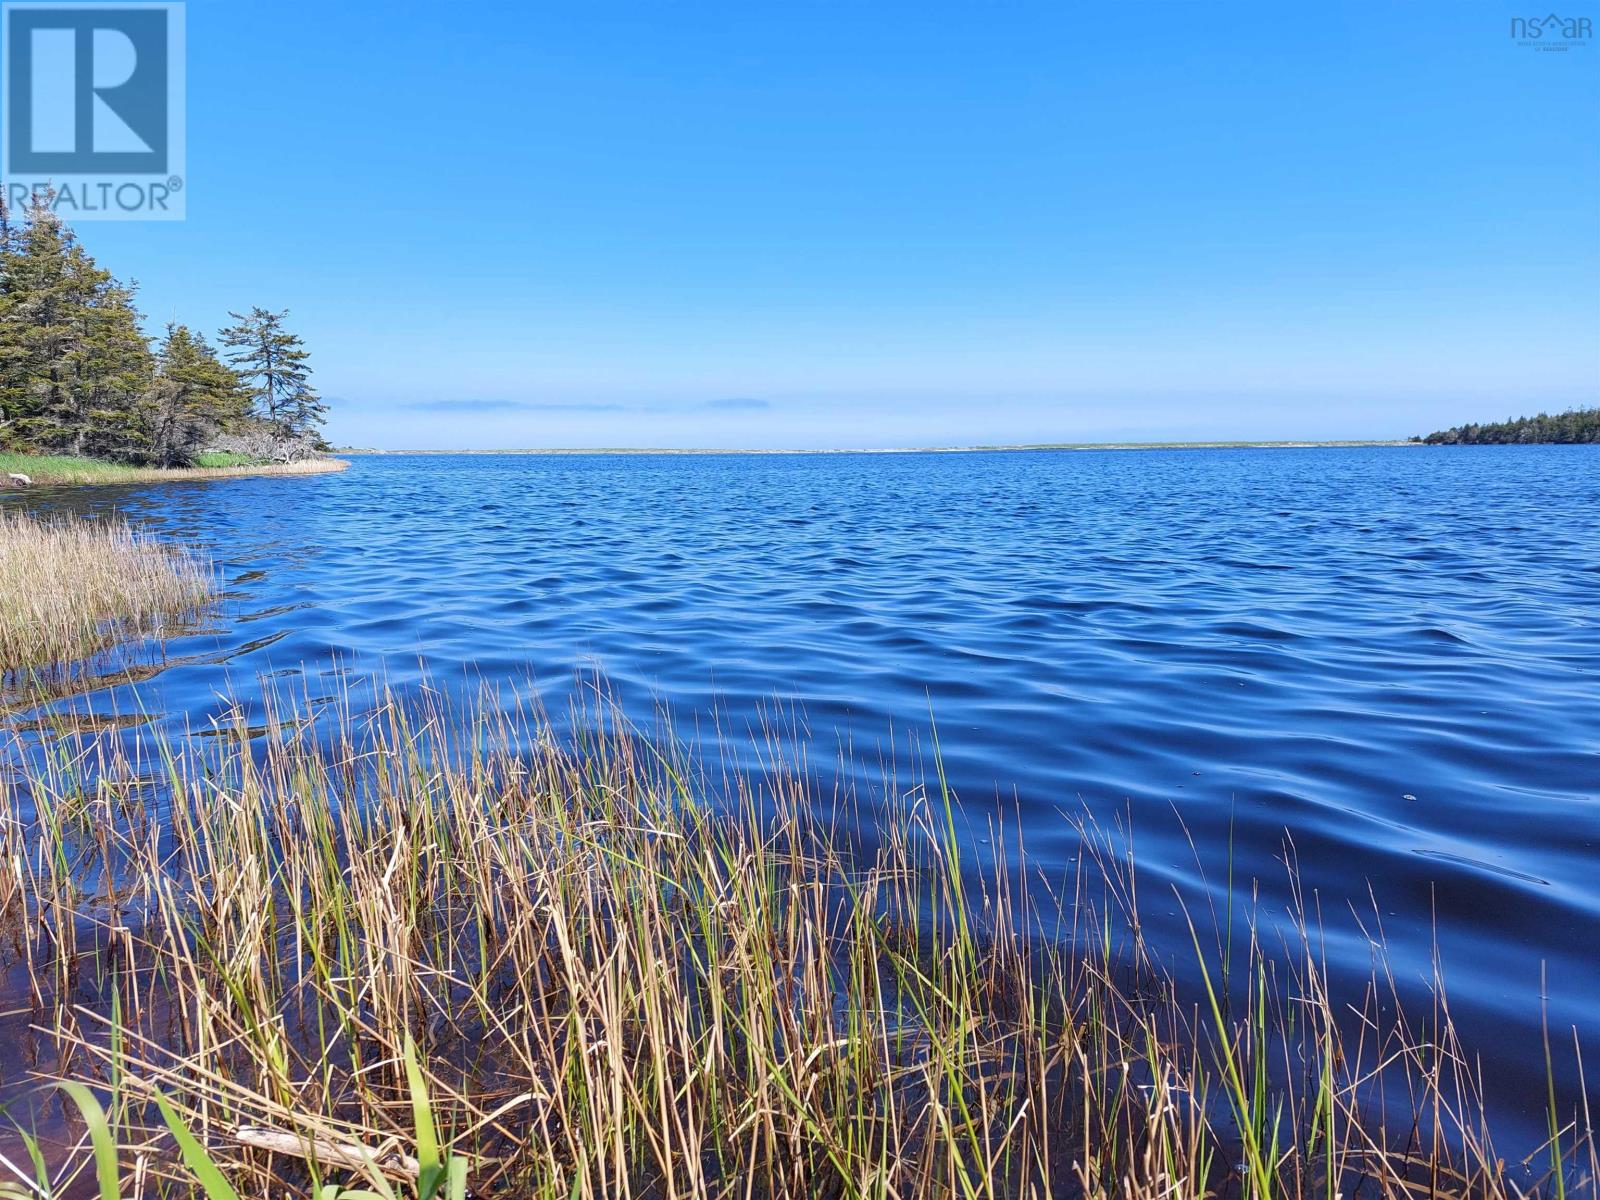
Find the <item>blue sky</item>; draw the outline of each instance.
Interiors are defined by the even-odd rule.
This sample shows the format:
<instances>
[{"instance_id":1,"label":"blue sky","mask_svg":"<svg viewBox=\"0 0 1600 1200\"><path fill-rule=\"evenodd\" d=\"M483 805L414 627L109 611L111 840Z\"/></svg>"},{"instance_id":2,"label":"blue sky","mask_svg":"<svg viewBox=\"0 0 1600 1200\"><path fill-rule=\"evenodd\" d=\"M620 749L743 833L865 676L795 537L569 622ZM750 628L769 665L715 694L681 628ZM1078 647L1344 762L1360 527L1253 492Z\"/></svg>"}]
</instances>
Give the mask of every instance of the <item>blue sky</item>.
<instances>
[{"instance_id":1,"label":"blue sky","mask_svg":"<svg viewBox=\"0 0 1600 1200\"><path fill-rule=\"evenodd\" d=\"M188 221L83 225L89 248L117 272L136 277L153 327L175 316L214 330L231 307L286 307L311 346L335 441L386 448L587 446L838 447L1141 439L1403 436L1445 424L1596 401L1600 373L1600 39L1567 53L1535 53L1508 36L1516 6L1497 3L1011 3L445 4L192 0L188 7Z\"/></svg>"}]
</instances>

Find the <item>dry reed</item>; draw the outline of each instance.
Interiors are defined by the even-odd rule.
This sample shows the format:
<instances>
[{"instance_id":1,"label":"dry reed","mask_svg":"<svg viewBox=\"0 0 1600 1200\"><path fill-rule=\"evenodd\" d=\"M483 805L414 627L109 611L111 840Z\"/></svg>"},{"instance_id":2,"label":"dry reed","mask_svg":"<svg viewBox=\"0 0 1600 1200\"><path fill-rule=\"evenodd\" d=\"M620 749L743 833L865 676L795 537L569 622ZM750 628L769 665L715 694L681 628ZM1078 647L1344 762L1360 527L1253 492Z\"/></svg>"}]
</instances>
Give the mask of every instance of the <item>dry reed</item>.
<instances>
[{"instance_id":1,"label":"dry reed","mask_svg":"<svg viewBox=\"0 0 1600 1200\"><path fill-rule=\"evenodd\" d=\"M214 592L210 569L191 552L163 544L137 532L123 522L60 518L44 519L0 507L0 670L9 684L37 671L50 671L87 658L129 637L159 635L207 602Z\"/></svg>"},{"instance_id":2,"label":"dry reed","mask_svg":"<svg viewBox=\"0 0 1600 1200\"><path fill-rule=\"evenodd\" d=\"M1366 996L1331 996L1305 924L1300 955L1280 965L1255 943L1227 1002L1197 938L1207 986L1198 1006L1186 1005L1140 944L1132 867L1091 830L1050 911L1024 900L1022 851L983 876L962 865L955 804L938 781L890 789L881 837L869 848L831 834L800 772L719 777L715 809L701 803L710 784L667 739L640 737L607 709L576 715L563 745L537 717L486 704L458 714L439 700L379 704L358 718L349 700L332 730L289 715L164 751L158 804L148 771L103 740L30 764L20 782L0 783L0 928L43 1049L37 1072L93 1083L121 1140L118 1168L126 1194L360 1195L592 1197L1099 1197L1512 1195L1594 1187L1594 1144L1585 1110L1553 1098L1546 1166L1520 1176L1500 1162L1486 1135L1478 1083L1447 1021L1412 1029L1380 977ZM84 1145L48 1154L39 1195L83 1184L93 1168ZM1410 1097L1403 1118L1375 1119L1374 1097Z\"/></svg>"}]
</instances>

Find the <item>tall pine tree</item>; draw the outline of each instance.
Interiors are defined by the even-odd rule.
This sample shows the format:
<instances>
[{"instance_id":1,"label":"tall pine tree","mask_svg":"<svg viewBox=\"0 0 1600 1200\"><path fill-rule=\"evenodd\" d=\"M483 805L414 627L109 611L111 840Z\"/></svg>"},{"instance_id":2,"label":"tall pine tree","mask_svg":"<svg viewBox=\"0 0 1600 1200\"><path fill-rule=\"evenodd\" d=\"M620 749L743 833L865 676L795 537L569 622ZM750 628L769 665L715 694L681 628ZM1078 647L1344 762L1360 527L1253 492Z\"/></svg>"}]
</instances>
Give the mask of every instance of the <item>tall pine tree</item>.
<instances>
[{"instance_id":1,"label":"tall pine tree","mask_svg":"<svg viewBox=\"0 0 1600 1200\"><path fill-rule=\"evenodd\" d=\"M228 361L251 388L257 417L276 425L287 436L316 436L327 409L310 385L308 355L301 338L285 328L286 309L280 313L254 306L249 314L229 313L236 323L220 332L221 342L229 348Z\"/></svg>"}]
</instances>

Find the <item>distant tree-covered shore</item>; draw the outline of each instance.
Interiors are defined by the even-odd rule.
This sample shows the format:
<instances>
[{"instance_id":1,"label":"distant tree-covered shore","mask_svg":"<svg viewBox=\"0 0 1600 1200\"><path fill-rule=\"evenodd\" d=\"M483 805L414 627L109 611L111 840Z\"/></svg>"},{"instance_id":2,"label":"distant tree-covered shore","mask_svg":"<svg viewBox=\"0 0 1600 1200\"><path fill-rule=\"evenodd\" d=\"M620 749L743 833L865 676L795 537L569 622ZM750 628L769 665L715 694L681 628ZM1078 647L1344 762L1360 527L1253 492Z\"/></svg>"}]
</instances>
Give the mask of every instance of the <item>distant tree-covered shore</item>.
<instances>
[{"instance_id":1,"label":"distant tree-covered shore","mask_svg":"<svg viewBox=\"0 0 1600 1200\"><path fill-rule=\"evenodd\" d=\"M322 447L320 429L326 409L311 385L307 353L300 338L284 327L285 313L259 308L230 315L235 323L219 332L220 354L202 332L171 322L156 340L145 335L133 288L96 263L52 206L49 191L36 194L18 223L0 199L0 451L85 456L117 462L166 467L191 465L209 452L277 462L313 454Z\"/></svg>"},{"instance_id":2,"label":"distant tree-covered shore","mask_svg":"<svg viewBox=\"0 0 1600 1200\"><path fill-rule=\"evenodd\" d=\"M1566 444L1600 442L1600 407L1572 410L1554 415L1541 413L1536 416L1510 419L1503 422L1464 425L1412 439L1431 445L1533 444L1545 443Z\"/></svg>"}]
</instances>

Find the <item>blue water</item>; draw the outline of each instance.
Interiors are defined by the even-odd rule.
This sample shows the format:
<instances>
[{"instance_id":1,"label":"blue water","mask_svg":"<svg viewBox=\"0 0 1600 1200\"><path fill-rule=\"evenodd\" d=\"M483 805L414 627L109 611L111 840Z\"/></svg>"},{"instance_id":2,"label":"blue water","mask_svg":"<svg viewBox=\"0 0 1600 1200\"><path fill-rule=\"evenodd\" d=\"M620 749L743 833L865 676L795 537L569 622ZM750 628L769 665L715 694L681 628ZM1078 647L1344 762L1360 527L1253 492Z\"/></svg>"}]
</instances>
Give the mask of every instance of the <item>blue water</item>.
<instances>
[{"instance_id":1,"label":"blue water","mask_svg":"<svg viewBox=\"0 0 1600 1200\"><path fill-rule=\"evenodd\" d=\"M337 669L383 667L396 682L539 681L557 709L577 673L599 667L631 703L669 702L680 721L739 730L779 699L795 706L825 761L844 738L864 762L924 736L931 713L962 808L981 826L1000 799L1017 810L1033 860L1047 872L1073 855L1082 809L1135 831L1147 928L1184 969L1176 887L1192 910L1225 909L1229 851L1240 896L1259 879L1263 910L1282 909L1287 847L1322 914L1335 973L1364 979L1372 954L1365 935L1381 922L1402 987L1419 998L1438 945L1456 1014L1488 1069L1493 1104L1530 1128L1542 1120L1541 969L1557 1044L1600 1031L1600 447L1489 447L795 456L486 456L357 458L343 475L30 494L27 505L118 510L164 535L208 548L230 588L216 625L168 644L168 668L138 688L106 689L77 701L97 713L152 711L166 727L202 726L265 673L303 672L311 695L328 693Z\"/></svg>"}]
</instances>

